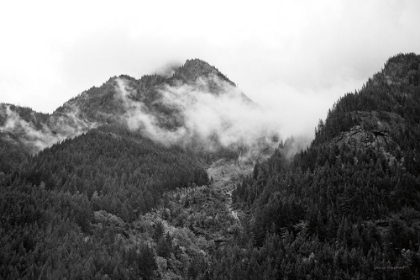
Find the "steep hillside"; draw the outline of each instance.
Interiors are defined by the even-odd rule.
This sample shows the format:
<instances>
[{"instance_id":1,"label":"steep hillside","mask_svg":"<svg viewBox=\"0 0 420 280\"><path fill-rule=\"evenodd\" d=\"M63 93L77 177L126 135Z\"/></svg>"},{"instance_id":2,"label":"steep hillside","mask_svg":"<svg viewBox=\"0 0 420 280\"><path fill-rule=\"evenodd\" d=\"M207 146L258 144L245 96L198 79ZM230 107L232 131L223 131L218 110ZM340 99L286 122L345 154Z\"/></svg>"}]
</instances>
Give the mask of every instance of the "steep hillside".
<instances>
[{"instance_id":1,"label":"steep hillside","mask_svg":"<svg viewBox=\"0 0 420 280\"><path fill-rule=\"evenodd\" d=\"M234 204L252 213L243 221L245 225L236 242L216 255L211 270L212 279L219 279L224 275L232 275L232 278L255 279L263 275L268 279L415 279L419 277L420 257L420 145L418 140L420 136L420 87L418 83L420 56L413 54L401 54L389 59L383 70L370 79L359 92L347 94L338 101L329 112L326 120L319 123L314 140L309 148L295 156L291 162L287 160L287 145L282 145L270 159L255 166L252 175L239 184L233 194Z\"/></svg>"}]
</instances>

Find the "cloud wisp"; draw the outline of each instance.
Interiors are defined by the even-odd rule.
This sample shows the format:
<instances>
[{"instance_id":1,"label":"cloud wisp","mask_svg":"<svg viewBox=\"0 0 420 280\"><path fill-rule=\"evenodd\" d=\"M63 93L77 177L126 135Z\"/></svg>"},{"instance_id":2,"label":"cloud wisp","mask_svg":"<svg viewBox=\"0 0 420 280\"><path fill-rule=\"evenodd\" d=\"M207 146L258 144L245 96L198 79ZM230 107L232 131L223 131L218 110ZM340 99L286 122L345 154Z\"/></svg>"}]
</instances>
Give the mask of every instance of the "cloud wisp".
<instances>
[{"instance_id":1,"label":"cloud wisp","mask_svg":"<svg viewBox=\"0 0 420 280\"><path fill-rule=\"evenodd\" d=\"M7 134L9 133L14 135L16 139L29 148L31 153L36 153L42 150L68 138L72 138L82 134L93 128L98 127L97 123L86 121L79 116L79 110L76 106L72 106L68 112L61 114L51 114L45 122L38 122L37 126L32 120L28 121L23 118L14 110L12 110L10 105L4 105L0 113L5 120L3 126L0 126L0 132ZM35 120L34 112L31 112L32 119ZM16 141L9 137L6 137L11 141Z\"/></svg>"}]
</instances>

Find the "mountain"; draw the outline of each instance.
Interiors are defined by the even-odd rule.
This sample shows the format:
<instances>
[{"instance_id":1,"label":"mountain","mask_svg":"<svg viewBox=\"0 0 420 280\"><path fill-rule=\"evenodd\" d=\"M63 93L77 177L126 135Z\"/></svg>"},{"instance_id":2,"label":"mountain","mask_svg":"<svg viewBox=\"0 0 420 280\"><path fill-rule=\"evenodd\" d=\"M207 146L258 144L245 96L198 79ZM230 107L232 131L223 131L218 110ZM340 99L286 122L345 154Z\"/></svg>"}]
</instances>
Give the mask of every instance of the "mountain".
<instances>
[{"instance_id":1,"label":"mountain","mask_svg":"<svg viewBox=\"0 0 420 280\"><path fill-rule=\"evenodd\" d=\"M232 221L228 211L220 212L220 207L225 207L225 191L211 189L214 179L210 179L206 170L214 158L227 157L237 158L239 153L246 155L245 147L264 147L267 138L264 133L256 138L259 142L248 141L253 134L238 130L238 111L229 110L224 104L248 113L257 107L236 86L215 68L200 60L190 60L169 75L149 75L137 80L125 75L111 78L99 88L93 87L65 103L51 114L37 113L30 109L7 104L0 104L0 248L0 278L11 279L79 279L156 279L156 270L171 257L175 260L171 278L187 277L198 271L194 260L205 261L213 247L214 242L195 235L198 230L210 224L205 218L208 211L217 212L211 236L215 238L228 233L224 226L230 226ZM186 218L188 209L183 207L190 204L201 210L200 217ZM204 207L196 202L204 200L213 206ZM189 202L194 193L200 197ZM166 222L163 218L171 218L171 225ZM276 141L269 141L270 146L274 146ZM167 232L170 225L171 235Z\"/></svg>"},{"instance_id":2,"label":"mountain","mask_svg":"<svg viewBox=\"0 0 420 280\"><path fill-rule=\"evenodd\" d=\"M100 87L93 87L65 103L51 114L44 114L35 112L30 109L7 104L0 104L0 140L18 145L33 154L60 141L77 136L94 128L112 124L121 124L132 130L142 130L144 135L168 145L173 144L193 146L220 146L217 142L217 137L212 140L207 139L209 135L197 135L196 127L189 127L191 120L187 114L195 113L187 110L197 110L197 106L208 106L202 102L217 102L217 97L227 98L241 106L256 106L229 79L214 67L199 59L187 60L185 64L173 70L172 75L146 75L137 80L126 75L111 78ZM212 145L202 145L203 140L213 141ZM206 95L215 96L211 99ZM225 126L229 126L228 119Z\"/></svg>"},{"instance_id":3,"label":"mountain","mask_svg":"<svg viewBox=\"0 0 420 280\"><path fill-rule=\"evenodd\" d=\"M169 68L164 74L145 76L138 80L127 76L113 77L100 87L91 89L68 101L50 115L7 104L1 104L0 125L0 278L9 279L347 279L418 279L420 263L420 111L420 55L400 54L389 59L382 70L376 74L358 91L346 94L333 105L325 121L320 119L313 142L306 148L297 136L282 141L258 115L262 112L217 69L200 60L189 60L183 66ZM255 163L238 160L238 155L254 159Z\"/></svg>"}]
</instances>

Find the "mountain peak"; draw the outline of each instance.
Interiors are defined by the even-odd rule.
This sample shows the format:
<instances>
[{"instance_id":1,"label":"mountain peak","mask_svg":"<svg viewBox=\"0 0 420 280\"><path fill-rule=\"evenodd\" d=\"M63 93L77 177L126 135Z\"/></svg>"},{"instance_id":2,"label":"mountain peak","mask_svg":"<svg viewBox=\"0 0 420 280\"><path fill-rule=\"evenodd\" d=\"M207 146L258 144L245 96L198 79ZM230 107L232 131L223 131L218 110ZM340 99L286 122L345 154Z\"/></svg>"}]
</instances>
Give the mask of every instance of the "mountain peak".
<instances>
[{"instance_id":1,"label":"mountain peak","mask_svg":"<svg viewBox=\"0 0 420 280\"><path fill-rule=\"evenodd\" d=\"M208 72L217 72L218 70L205 61L196 58L196 59L187 59L183 67L188 70L191 71L195 70L204 74Z\"/></svg>"},{"instance_id":2,"label":"mountain peak","mask_svg":"<svg viewBox=\"0 0 420 280\"><path fill-rule=\"evenodd\" d=\"M146 130L144 123L148 123L159 131L165 131L179 129L185 126L184 117L181 110L192 105L201 93L208 93L217 96L227 93L235 94L247 103L253 103L232 82L215 67L200 59L189 59L182 66L171 64L165 67L169 71L142 76L139 80L127 75L113 76L100 86L91 88L64 103L50 115L38 115L30 110L19 109L14 112L0 106L0 141L11 135L15 135L16 143L28 148L31 153L35 153L59 141L77 136L93 128L110 124L130 123L131 126L139 124L142 130ZM147 118L145 119L136 119L133 115ZM180 93L181 101L176 95Z\"/></svg>"},{"instance_id":3,"label":"mountain peak","mask_svg":"<svg viewBox=\"0 0 420 280\"><path fill-rule=\"evenodd\" d=\"M185 64L177 69L174 74L175 78L180 78L189 81L195 81L201 77L208 77L212 75L216 76L224 81L225 81L234 86L237 86L231 81L215 67L204 61L199 59L190 59L185 62Z\"/></svg>"}]
</instances>

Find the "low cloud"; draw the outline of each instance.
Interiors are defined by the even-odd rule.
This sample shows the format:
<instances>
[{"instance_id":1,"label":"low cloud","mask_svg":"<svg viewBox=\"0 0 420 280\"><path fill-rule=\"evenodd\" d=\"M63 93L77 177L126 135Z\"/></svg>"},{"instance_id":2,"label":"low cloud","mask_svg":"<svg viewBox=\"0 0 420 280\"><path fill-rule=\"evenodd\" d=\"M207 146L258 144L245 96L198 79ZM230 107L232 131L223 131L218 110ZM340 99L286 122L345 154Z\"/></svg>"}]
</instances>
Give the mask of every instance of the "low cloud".
<instances>
[{"instance_id":1,"label":"low cloud","mask_svg":"<svg viewBox=\"0 0 420 280\"><path fill-rule=\"evenodd\" d=\"M158 90L160 97L154 102L172 111L170 118L175 118L180 125L169 127L162 124L162 116L151 111L144 103L133 100L130 96L135 95L135 90L130 85L128 81L118 77L117 84L118 97L122 100L126 110L124 118L130 130L140 131L148 137L167 146L178 145L187 148L193 146L210 152L214 152L221 148L235 149L242 152L241 157L245 160L254 159L263 153L269 154L277 147L282 137L289 136L281 134L282 128L279 112L272 110L268 110L251 101L237 88L215 76L200 78L192 84L179 84L174 86L166 84ZM221 90L215 94L211 93L209 86L214 88L215 84Z\"/></svg>"},{"instance_id":2,"label":"low cloud","mask_svg":"<svg viewBox=\"0 0 420 280\"><path fill-rule=\"evenodd\" d=\"M12 110L10 105L4 105L1 111L2 116L5 120L4 124L0 128L0 133L10 133L15 136L16 140L12 140L10 137L6 138L12 141L19 141L27 147L29 147L30 153L36 153L56 143L66 139L75 137L97 126L97 124L86 121L78 116L78 108L74 106L69 109L66 113L51 115L45 123L38 122L37 126L32 120L28 121L24 119L14 110ZM32 119L35 120L34 112L31 112Z\"/></svg>"},{"instance_id":3,"label":"low cloud","mask_svg":"<svg viewBox=\"0 0 420 280\"><path fill-rule=\"evenodd\" d=\"M123 122L130 130L138 132L154 141L162 144L168 147L176 145L186 149L205 152L234 151L242 161L246 161L268 156L278 147L281 140L290 136L281 111L260 106L249 99L237 87L215 75L201 77L191 83L184 83L175 81L158 86L149 94L153 95L153 102L144 96L139 96L137 91L135 82L123 77L115 78L115 100L122 105L123 113L107 116L117 122ZM32 153L36 153L58 142L77 136L101 125L91 120L84 118L76 102L67 102L64 108L45 118L45 122L35 121L35 115L32 119L24 118L9 105L5 105L0 112L5 122L0 128L0 132L13 134L21 142L30 149ZM287 156L290 157L309 143L309 139L296 134L295 141L288 148ZM99 110L98 114L104 114Z\"/></svg>"}]
</instances>

